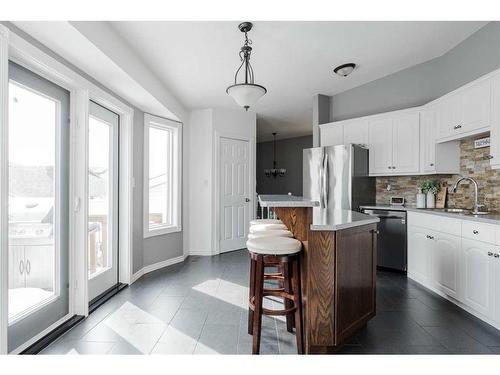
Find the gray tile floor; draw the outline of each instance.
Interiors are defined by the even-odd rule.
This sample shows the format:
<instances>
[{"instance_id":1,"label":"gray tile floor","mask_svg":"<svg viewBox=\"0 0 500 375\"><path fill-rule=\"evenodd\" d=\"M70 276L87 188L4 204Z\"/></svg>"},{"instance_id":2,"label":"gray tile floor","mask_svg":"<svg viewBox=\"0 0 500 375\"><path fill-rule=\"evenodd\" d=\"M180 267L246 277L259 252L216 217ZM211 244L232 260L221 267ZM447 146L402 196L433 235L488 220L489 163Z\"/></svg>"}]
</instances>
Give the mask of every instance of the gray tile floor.
<instances>
[{"instance_id":1,"label":"gray tile floor","mask_svg":"<svg viewBox=\"0 0 500 375\"><path fill-rule=\"evenodd\" d=\"M166 268L146 275L99 308L85 320L44 350L43 354L251 354L251 336L246 333L248 286L248 261L247 252L242 250L213 257L190 257L182 264ZM377 315L339 352L345 354L423 354L500 353L500 332L489 326L440 297L406 279L404 275L382 272L377 277ZM284 319L264 317L261 352L265 354L296 354L294 335L287 332ZM270 306L277 307L278 302L266 301Z\"/></svg>"}]
</instances>

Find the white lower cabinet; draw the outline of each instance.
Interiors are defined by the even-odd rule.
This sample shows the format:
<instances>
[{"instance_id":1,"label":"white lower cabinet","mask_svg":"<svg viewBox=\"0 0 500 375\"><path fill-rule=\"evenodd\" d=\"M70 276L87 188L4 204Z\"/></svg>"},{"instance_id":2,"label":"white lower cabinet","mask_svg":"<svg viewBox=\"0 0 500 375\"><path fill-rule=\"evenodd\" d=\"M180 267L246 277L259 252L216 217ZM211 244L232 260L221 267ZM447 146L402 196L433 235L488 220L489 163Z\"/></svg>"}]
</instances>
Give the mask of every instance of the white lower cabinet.
<instances>
[{"instance_id":1,"label":"white lower cabinet","mask_svg":"<svg viewBox=\"0 0 500 375\"><path fill-rule=\"evenodd\" d=\"M462 243L463 279L464 295L463 302L467 305L486 316L493 317L493 305L494 291L491 289L494 288L493 282L493 262L494 246L489 244L478 241L464 239Z\"/></svg>"},{"instance_id":2,"label":"white lower cabinet","mask_svg":"<svg viewBox=\"0 0 500 375\"><path fill-rule=\"evenodd\" d=\"M407 246L408 256L408 266L407 264L408 273L412 278L424 284L428 284L430 282L431 274L431 252L433 244L429 234L430 231L424 228L409 225L408 228L408 242Z\"/></svg>"},{"instance_id":3,"label":"white lower cabinet","mask_svg":"<svg viewBox=\"0 0 500 375\"><path fill-rule=\"evenodd\" d=\"M460 270L460 260L461 238L449 234L439 233L434 236L434 245L432 249L432 260L433 282L436 288L446 294L458 300L461 300L461 289L459 280Z\"/></svg>"},{"instance_id":4,"label":"white lower cabinet","mask_svg":"<svg viewBox=\"0 0 500 375\"><path fill-rule=\"evenodd\" d=\"M454 302L462 306L466 306L479 317L494 323L496 327L500 329L500 246L492 242L486 242L476 239L467 238L470 225L480 225L481 229L475 231L481 234L484 224L463 220L451 219L450 223L461 222L462 232L458 234L456 226L450 225L443 225L443 217L430 214L408 212L408 276L416 281L433 290L451 297ZM495 227L500 230L500 226L486 224Z\"/></svg>"},{"instance_id":5,"label":"white lower cabinet","mask_svg":"<svg viewBox=\"0 0 500 375\"><path fill-rule=\"evenodd\" d=\"M496 322L500 322L500 247L496 247L495 252L493 256L492 277L492 285L495 287L491 289L492 296L491 299L493 302L493 318Z\"/></svg>"}]
</instances>

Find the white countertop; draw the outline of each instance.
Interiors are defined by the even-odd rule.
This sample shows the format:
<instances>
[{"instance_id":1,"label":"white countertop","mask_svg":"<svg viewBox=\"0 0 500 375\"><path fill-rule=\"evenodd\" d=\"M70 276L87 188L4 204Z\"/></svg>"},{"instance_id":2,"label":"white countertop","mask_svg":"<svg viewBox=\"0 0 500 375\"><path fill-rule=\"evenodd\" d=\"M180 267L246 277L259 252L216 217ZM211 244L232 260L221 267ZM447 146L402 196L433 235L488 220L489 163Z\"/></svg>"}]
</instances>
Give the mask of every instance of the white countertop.
<instances>
[{"instance_id":1,"label":"white countertop","mask_svg":"<svg viewBox=\"0 0 500 375\"><path fill-rule=\"evenodd\" d=\"M500 223L500 213L496 212L484 215L475 215L463 213L449 212L442 211L441 209L429 209L417 208L410 206L401 206L379 205L375 205L373 206L361 206L361 208L368 209L394 210L401 211L406 211L424 213L455 218L458 218L464 220L494 224L499 225Z\"/></svg>"},{"instance_id":2,"label":"white countertop","mask_svg":"<svg viewBox=\"0 0 500 375\"><path fill-rule=\"evenodd\" d=\"M333 210L324 210L323 212L313 215L313 223L310 228L311 230L318 231L336 231L369 224L377 223L381 220L377 217L364 214L359 212L341 209L337 209Z\"/></svg>"},{"instance_id":3,"label":"white countertop","mask_svg":"<svg viewBox=\"0 0 500 375\"><path fill-rule=\"evenodd\" d=\"M287 195L279 195L266 194L258 196L259 202L261 207L314 207L319 206L319 202L305 199L303 197Z\"/></svg>"}]
</instances>

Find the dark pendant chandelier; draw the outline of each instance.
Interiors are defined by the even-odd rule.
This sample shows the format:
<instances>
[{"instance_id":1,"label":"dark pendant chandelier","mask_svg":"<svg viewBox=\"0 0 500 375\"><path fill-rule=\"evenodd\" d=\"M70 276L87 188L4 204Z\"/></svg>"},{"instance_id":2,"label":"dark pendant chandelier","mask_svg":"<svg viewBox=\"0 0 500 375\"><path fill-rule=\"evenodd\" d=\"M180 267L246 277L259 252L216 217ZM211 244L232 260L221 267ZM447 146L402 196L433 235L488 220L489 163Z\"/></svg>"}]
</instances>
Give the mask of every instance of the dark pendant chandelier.
<instances>
[{"instance_id":1,"label":"dark pendant chandelier","mask_svg":"<svg viewBox=\"0 0 500 375\"><path fill-rule=\"evenodd\" d=\"M273 168L271 169L266 169L264 170L266 177L272 177L276 178L277 176L282 177L286 174L286 169L284 168L277 168L276 165L277 164L276 159L276 134L278 134L274 132L273 134L272 132L273 138Z\"/></svg>"},{"instance_id":2,"label":"dark pendant chandelier","mask_svg":"<svg viewBox=\"0 0 500 375\"><path fill-rule=\"evenodd\" d=\"M234 84L228 87L226 91L236 102L239 105L247 110L256 103L258 99L265 95L267 91L265 87L254 83L254 74L253 69L250 63L250 58L252 50L251 46L252 41L248 39L247 33L252 29L253 25L251 22L244 22L238 25L239 30L245 34L245 41L239 53L241 63L235 74ZM242 69L244 67L244 83L237 83L238 75Z\"/></svg>"}]
</instances>

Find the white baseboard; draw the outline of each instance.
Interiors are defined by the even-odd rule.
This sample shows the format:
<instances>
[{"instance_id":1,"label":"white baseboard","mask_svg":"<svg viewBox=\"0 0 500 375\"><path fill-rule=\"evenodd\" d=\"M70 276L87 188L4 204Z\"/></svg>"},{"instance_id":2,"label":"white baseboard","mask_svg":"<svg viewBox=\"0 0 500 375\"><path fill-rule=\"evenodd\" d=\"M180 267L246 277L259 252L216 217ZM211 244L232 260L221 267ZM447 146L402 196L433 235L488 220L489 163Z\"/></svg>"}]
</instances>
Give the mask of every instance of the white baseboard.
<instances>
[{"instance_id":1,"label":"white baseboard","mask_svg":"<svg viewBox=\"0 0 500 375\"><path fill-rule=\"evenodd\" d=\"M189 251L189 255L196 256L210 256L215 255L210 252L199 250L195 250L193 251Z\"/></svg>"},{"instance_id":2,"label":"white baseboard","mask_svg":"<svg viewBox=\"0 0 500 375\"><path fill-rule=\"evenodd\" d=\"M145 274L149 273L162 268L175 264L180 263L184 261L186 257L183 255L181 256L169 259L149 265L146 266L134 273L131 278L131 284L138 280L141 277Z\"/></svg>"}]
</instances>

